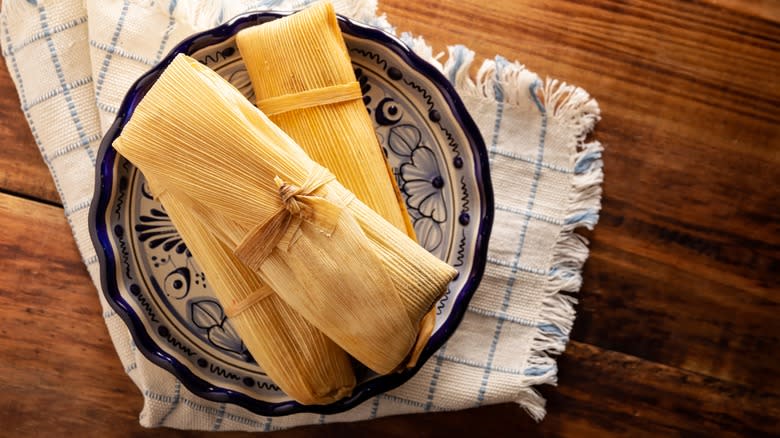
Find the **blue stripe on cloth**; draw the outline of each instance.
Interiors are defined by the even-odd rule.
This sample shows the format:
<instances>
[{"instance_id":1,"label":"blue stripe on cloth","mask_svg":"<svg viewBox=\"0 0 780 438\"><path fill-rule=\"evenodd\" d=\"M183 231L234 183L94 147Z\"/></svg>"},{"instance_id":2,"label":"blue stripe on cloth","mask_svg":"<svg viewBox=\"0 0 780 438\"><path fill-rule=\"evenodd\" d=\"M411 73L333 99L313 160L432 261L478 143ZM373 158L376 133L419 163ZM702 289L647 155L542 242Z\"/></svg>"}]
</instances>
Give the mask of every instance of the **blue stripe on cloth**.
<instances>
[{"instance_id":1,"label":"blue stripe on cloth","mask_svg":"<svg viewBox=\"0 0 780 438\"><path fill-rule=\"evenodd\" d=\"M369 418L371 419L376 418L380 399L385 399L394 402L410 406L420 409L424 409L425 406L426 405L418 401L412 400L398 396L385 393L378 395L374 398L374 402L372 408ZM431 404L430 409L436 411L443 411L447 409L445 409L439 406Z\"/></svg>"},{"instance_id":2,"label":"blue stripe on cloth","mask_svg":"<svg viewBox=\"0 0 780 438\"><path fill-rule=\"evenodd\" d=\"M565 336L563 332L555 325L550 323L542 323L537 326L538 329L544 333L555 334L553 335L560 336Z\"/></svg>"},{"instance_id":3,"label":"blue stripe on cloth","mask_svg":"<svg viewBox=\"0 0 780 438\"><path fill-rule=\"evenodd\" d=\"M178 406L180 401L181 383L176 379L174 390L174 394L169 409L161 418L157 426L163 426L168 418L174 411Z\"/></svg>"},{"instance_id":4,"label":"blue stripe on cloth","mask_svg":"<svg viewBox=\"0 0 780 438\"><path fill-rule=\"evenodd\" d=\"M64 210L64 214L67 216L73 215L72 214L85 209L89 207L91 204L91 199L89 200L83 201L77 204L71 208L67 209Z\"/></svg>"},{"instance_id":5,"label":"blue stripe on cloth","mask_svg":"<svg viewBox=\"0 0 780 438\"><path fill-rule=\"evenodd\" d=\"M542 169L541 165L544 155L547 126L547 114L536 93L536 90L539 85L539 81L534 81L529 87L529 92L531 97L542 116L537 153L536 164L526 210L533 211L534 204ZM520 232L520 238L512 266L512 272L508 279L501 309L501 312L505 312L508 308L519 269L524 246L525 239L531 217L526 217ZM499 319L496 326L488 355L487 364L477 396L477 406L481 405L484 400L491 371L492 364L495 354L497 346L505 320Z\"/></svg>"},{"instance_id":6,"label":"blue stripe on cloth","mask_svg":"<svg viewBox=\"0 0 780 438\"><path fill-rule=\"evenodd\" d=\"M101 110L105 112L108 112L112 114L116 114L120 111L119 110L118 108L101 102L96 102L96 106Z\"/></svg>"},{"instance_id":7,"label":"blue stripe on cloth","mask_svg":"<svg viewBox=\"0 0 780 438\"><path fill-rule=\"evenodd\" d=\"M67 145L53 151L50 156L50 160L54 161L53 160L67 154L67 153L71 152L100 139L101 135L98 133L91 135L84 139Z\"/></svg>"},{"instance_id":8,"label":"blue stripe on cloth","mask_svg":"<svg viewBox=\"0 0 780 438\"><path fill-rule=\"evenodd\" d=\"M263 431L266 432L271 431L272 425L272 417L268 417L265 423L264 424Z\"/></svg>"},{"instance_id":9,"label":"blue stripe on cloth","mask_svg":"<svg viewBox=\"0 0 780 438\"><path fill-rule=\"evenodd\" d=\"M217 18L215 23L214 24L215 26L221 24L224 18L224 4L223 2L220 6L220 11Z\"/></svg>"},{"instance_id":10,"label":"blue stripe on cloth","mask_svg":"<svg viewBox=\"0 0 780 438\"><path fill-rule=\"evenodd\" d=\"M13 47L9 44L2 53L5 58L12 52L17 53L22 49L31 44L41 39L54 35L87 22L87 16L83 16L64 23L56 25L47 30L43 30L32 35L21 41L18 46Z\"/></svg>"},{"instance_id":11,"label":"blue stripe on cloth","mask_svg":"<svg viewBox=\"0 0 780 438\"><path fill-rule=\"evenodd\" d=\"M514 262L509 262L491 257L487 257L487 262L491 264L504 267L508 267L512 269L512 273L521 272L525 272L534 274L539 275L548 275L548 272L544 271L544 270L527 266ZM528 218L525 219L528 220Z\"/></svg>"},{"instance_id":12,"label":"blue stripe on cloth","mask_svg":"<svg viewBox=\"0 0 780 438\"><path fill-rule=\"evenodd\" d=\"M520 215L522 215L541 221L556 225L562 225L565 223L563 221L555 218L530 211L520 209L509 206L496 203L495 205L495 209L500 211L504 211Z\"/></svg>"},{"instance_id":13,"label":"blue stripe on cloth","mask_svg":"<svg viewBox=\"0 0 780 438\"><path fill-rule=\"evenodd\" d=\"M527 368L524 372L524 376L535 377L541 376L556 368L555 366L551 366L541 367L534 366Z\"/></svg>"},{"instance_id":14,"label":"blue stripe on cloth","mask_svg":"<svg viewBox=\"0 0 780 438\"><path fill-rule=\"evenodd\" d=\"M89 266L98 262L98 258L97 255L94 255L89 258L85 260L84 259L84 264L88 266Z\"/></svg>"},{"instance_id":15,"label":"blue stripe on cloth","mask_svg":"<svg viewBox=\"0 0 780 438\"><path fill-rule=\"evenodd\" d=\"M173 13L177 5L177 0L171 0L169 4L168 12L169 16L169 21L163 36L160 43L157 53L155 57L155 63L159 62L163 55L164 49L170 37L171 32L175 24L175 19Z\"/></svg>"},{"instance_id":16,"label":"blue stripe on cloth","mask_svg":"<svg viewBox=\"0 0 780 438\"><path fill-rule=\"evenodd\" d=\"M212 431L218 431L221 427L226 407L225 403L221 403L220 406L218 413L215 420L214 426L212 427Z\"/></svg>"},{"instance_id":17,"label":"blue stripe on cloth","mask_svg":"<svg viewBox=\"0 0 780 438\"><path fill-rule=\"evenodd\" d=\"M90 46L94 47L111 55L116 55L145 65L152 66L156 64L155 60L150 59L130 52L123 49L119 47L115 46L108 45L94 40L89 41Z\"/></svg>"},{"instance_id":18,"label":"blue stripe on cloth","mask_svg":"<svg viewBox=\"0 0 780 438\"><path fill-rule=\"evenodd\" d=\"M424 408L425 405L422 403L417 401L411 400L397 396L387 394L383 394L380 396L388 400L411 406L417 408Z\"/></svg>"},{"instance_id":19,"label":"blue stripe on cloth","mask_svg":"<svg viewBox=\"0 0 780 438\"><path fill-rule=\"evenodd\" d=\"M92 83L92 76L87 76L62 86L58 87L43 94L32 101L25 107L22 107L23 111L26 111L50 99L62 94L67 90L72 90L79 87Z\"/></svg>"},{"instance_id":20,"label":"blue stripe on cloth","mask_svg":"<svg viewBox=\"0 0 780 438\"><path fill-rule=\"evenodd\" d=\"M170 37L171 32L175 23L175 19L172 15L169 19L169 22L158 49L158 51L155 57L155 63L159 62L163 56L163 52L168 41Z\"/></svg>"},{"instance_id":21,"label":"blue stripe on cloth","mask_svg":"<svg viewBox=\"0 0 780 438\"><path fill-rule=\"evenodd\" d=\"M576 165L575 163L574 172L577 174L583 174L589 171L593 164L601 160L602 156L602 152L599 150L592 150L594 151L588 152L578 159Z\"/></svg>"},{"instance_id":22,"label":"blue stripe on cloth","mask_svg":"<svg viewBox=\"0 0 780 438\"><path fill-rule=\"evenodd\" d=\"M88 136L83 127L74 102L66 82L65 75L56 50L51 34L45 37L50 54L51 59L54 65L57 76L59 80L68 109L72 120L75 125L79 137L83 142ZM38 8L40 21L43 31L48 32L48 23L46 9L42 6ZM93 151L89 146L85 146L84 149L92 164L96 164L96 158Z\"/></svg>"},{"instance_id":23,"label":"blue stripe on cloth","mask_svg":"<svg viewBox=\"0 0 780 438\"><path fill-rule=\"evenodd\" d=\"M449 74L449 80L454 86L456 79L458 70L460 69L463 64L464 60L464 56L463 55L466 49L465 46L460 45L456 45L453 49L453 53L455 57L454 63Z\"/></svg>"},{"instance_id":24,"label":"blue stripe on cloth","mask_svg":"<svg viewBox=\"0 0 780 438\"><path fill-rule=\"evenodd\" d=\"M261 424L259 422L248 418L236 415L230 413L226 413L224 417L232 421L250 426L254 428L258 428Z\"/></svg>"},{"instance_id":25,"label":"blue stripe on cloth","mask_svg":"<svg viewBox=\"0 0 780 438\"><path fill-rule=\"evenodd\" d=\"M326 418L324 414L320 414L319 418L318 419L318 423L321 424L325 424L325 418Z\"/></svg>"},{"instance_id":26,"label":"blue stripe on cloth","mask_svg":"<svg viewBox=\"0 0 780 438\"><path fill-rule=\"evenodd\" d=\"M491 154L503 156L509 158L520 161L526 162L532 164L537 165L535 159L530 158L517 154L513 152L502 149L498 147L491 147L490 150ZM541 165L544 168L555 171L561 173L568 174L572 174L576 172L571 169L556 165L548 163L542 162Z\"/></svg>"},{"instance_id":27,"label":"blue stripe on cloth","mask_svg":"<svg viewBox=\"0 0 780 438\"><path fill-rule=\"evenodd\" d=\"M174 396L165 395L153 392L147 388L144 392L144 396L152 400L167 403L172 403L176 400Z\"/></svg>"},{"instance_id":28,"label":"blue stripe on cloth","mask_svg":"<svg viewBox=\"0 0 780 438\"><path fill-rule=\"evenodd\" d=\"M437 355L434 369L429 386L428 390L427 401L424 407L424 412L429 412L433 405L433 401L437 387L438 379L441 372L444 354L446 351L446 344L444 344L439 350Z\"/></svg>"},{"instance_id":29,"label":"blue stripe on cloth","mask_svg":"<svg viewBox=\"0 0 780 438\"><path fill-rule=\"evenodd\" d=\"M457 357L440 354L440 355L435 356L439 359L458 364L480 369L485 369L490 368L491 372L497 372L506 374L519 375L523 373L523 371L516 369L501 367L489 367L485 364L478 363L478 362L465 359Z\"/></svg>"},{"instance_id":30,"label":"blue stripe on cloth","mask_svg":"<svg viewBox=\"0 0 780 438\"><path fill-rule=\"evenodd\" d=\"M110 48L107 52L103 60L96 83L95 90L96 98L99 98L101 94L103 85L111 59L118 42L127 14L130 3L129 0L125 0L114 32L110 44Z\"/></svg>"},{"instance_id":31,"label":"blue stripe on cloth","mask_svg":"<svg viewBox=\"0 0 780 438\"><path fill-rule=\"evenodd\" d=\"M195 411L217 416L220 415L218 409L199 404L194 401L181 396L181 387L178 381L174 391L174 396L170 396L156 393L148 389L144 391L144 396L152 400L159 401L165 403L174 404L179 403L184 405ZM233 421L249 425L256 427L260 426L260 423L249 418L224 412L223 417ZM166 421L172 410L169 411L158 424L161 425Z\"/></svg>"},{"instance_id":32,"label":"blue stripe on cloth","mask_svg":"<svg viewBox=\"0 0 780 438\"><path fill-rule=\"evenodd\" d=\"M381 396L375 396L373 401L371 410L370 412L369 419L374 419L377 417L378 409L381 400Z\"/></svg>"},{"instance_id":33,"label":"blue stripe on cloth","mask_svg":"<svg viewBox=\"0 0 780 438\"><path fill-rule=\"evenodd\" d=\"M181 402L188 407L193 410L211 415L217 415L218 411L217 409L199 404L192 400L184 398L181 398Z\"/></svg>"},{"instance_id":34,"label":"blue stripe on cloth","mask_svg":"<svg viewBox=\"0 0 780 438\"><path fill-rule=\"evenodd\" d=\"M467 307L467 311L473 313L502 320L513 323L530 327L536 327L536 323L530 320L522 318L515 317L507 314L503 312L497 312L476 307L472 306Z\"/></svg>"},{"instance_id":35,"label":"blue stripe on cloth","mask_svg":"<svg viewBox=\"0 0 780 438\"><path fill-rule=\"evenodd\" d=\"M495 99L497 103L493 134L491 139L490 156L491 162L494 157L492 151L496 149L499 139L499 134L503 117L504 105L504 92L500 77L502 69L508 64L505 58L499 56L495 57L494 88Z\"/></svg>"},{"instance_id":36,"label":"blue stripe on cloth","mask_svg":"<svg viewBox=\"0 0 780 438\"><path fill-rule=\"evenodd\" d=\"M588 209L588 210L573 215L566 218L565 223L566 225L581 224L578 226L584 226L590 228L594 227L597 222L598 222L599 216L598 210L594 209Z\"/></svg>"}]
</instances>

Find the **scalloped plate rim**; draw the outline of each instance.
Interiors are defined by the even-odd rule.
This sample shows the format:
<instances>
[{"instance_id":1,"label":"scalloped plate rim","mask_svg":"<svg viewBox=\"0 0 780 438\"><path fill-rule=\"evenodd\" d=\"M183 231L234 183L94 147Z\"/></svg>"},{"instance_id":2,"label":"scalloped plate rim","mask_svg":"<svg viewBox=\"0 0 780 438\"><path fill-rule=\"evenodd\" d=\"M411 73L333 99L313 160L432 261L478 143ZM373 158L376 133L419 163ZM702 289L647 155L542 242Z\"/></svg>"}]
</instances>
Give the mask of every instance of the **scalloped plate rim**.
<instances>
[{"instance_id":1,"label":"scalloped plate rim","mask_svg":"<svg viewBox=\"0 0 780 438\"><path fill-rule=\"evenodd\" d=\"M138 94L147 81L155 80L177 54L187 52L208 38L230 37L246 27L294 13L294 12L250 12L242 14L217 27L192 35L178 44L156 65L134 82L123 100L116 118L101 142L97 160L93 201L89 211L89 229L91 239L97 253L102 291L108 303L124 322L139 350L147 359L176 377L191 392L207 400L236 404L256 414L267 416L281 416L299 413L334 414L351 409L371 397L393 389L408 381L422 366L449 338L462 320L469 302L483 276L487 259L487 246L493 222L494 201L486 147L478 128L452 85L440 71L412 51L398 38L377 28L360 23L339 15L339 24L345 33L372 40L390 49L411 67L427 77L440 93L469 141L469 147L474 155L474 175L477 181L480 198L479 227L476 237L474 262L468 278L454 300L451 312L441 327L428 341L415 367L393 375L382 376L358 386L350 397L325 405L304 405L294 401L275 403L258 400L237 391L216 387L192 373L188 367L161 350L150 336L132 308L120 294L113 271L105 268L117 266L109 239L105 213L113 191L116 152L108 139L113 140L121 130L137 104Z\"/></svg>"}]
</instances>

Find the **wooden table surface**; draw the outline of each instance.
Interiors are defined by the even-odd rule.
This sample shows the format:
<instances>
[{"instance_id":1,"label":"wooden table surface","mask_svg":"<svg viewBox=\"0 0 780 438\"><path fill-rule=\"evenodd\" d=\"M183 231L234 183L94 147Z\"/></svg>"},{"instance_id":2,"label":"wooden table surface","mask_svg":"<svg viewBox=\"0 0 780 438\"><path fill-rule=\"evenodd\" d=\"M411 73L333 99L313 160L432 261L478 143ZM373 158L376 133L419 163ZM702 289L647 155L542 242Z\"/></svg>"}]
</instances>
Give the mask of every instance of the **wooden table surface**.
<instances>
[{"instance_id":1,"label":"wooden table surface","mask_svg":"<svg viewBox=\"0 0 780 438\"><path fill-rule=\"evenodd\" d=\"M460 412L386 418L364 423L308 427L270 434L275 437L332 436L456 436L477 426L487 436L673 436L677 435L750 436L780 434L780 188L780 5L772 0L622 1L441 0L433 2L382 0L380 7L399 30L424 35L439 51L448 43L465 43L481 57L503 56L523 62L530 70L584 87L600 102L603 118L593 135L606 145L603 210L592 240L574 331L565 354L561 357L558 387L540 388L548 400L548 417L537 425L515 405L492 406ZM123 370L108 338L97 296L75 247L55 189L24 119L5 64L0 69L0 418L0 436L124 435L197 436L201 433L141 429L137 419L143 399Z\"/></svg>"}]
</instances>

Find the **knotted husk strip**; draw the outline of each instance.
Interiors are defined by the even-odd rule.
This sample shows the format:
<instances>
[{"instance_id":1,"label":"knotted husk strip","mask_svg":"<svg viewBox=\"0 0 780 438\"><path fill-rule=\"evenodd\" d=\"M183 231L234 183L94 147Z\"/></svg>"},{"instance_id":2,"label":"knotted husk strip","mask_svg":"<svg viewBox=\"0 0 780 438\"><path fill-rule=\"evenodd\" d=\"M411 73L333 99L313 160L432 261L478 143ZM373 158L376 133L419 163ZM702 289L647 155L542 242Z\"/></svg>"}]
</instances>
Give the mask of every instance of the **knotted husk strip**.
<instances>
[{"instance_id":1,"label":"knotted husk strip","mask_svg":"<svg viewBox=\"0 0 780 438\"><path fill-rule=\"evenodd\" d=\"M200 219L186 206L191 203L185 196L168 190L155 194L210 283L213 291L225 310L231 323L253 357L272 381L294 400L306 404L327 404L349 395L355 385L355 376L347 354L282 300L250 270L238 260L228 248L202 224ZM229 306L254 295L261 299L237 314L231 314ZM148 185L154 191L159 185L148 179Z\"/></svg>"}]
</instances>

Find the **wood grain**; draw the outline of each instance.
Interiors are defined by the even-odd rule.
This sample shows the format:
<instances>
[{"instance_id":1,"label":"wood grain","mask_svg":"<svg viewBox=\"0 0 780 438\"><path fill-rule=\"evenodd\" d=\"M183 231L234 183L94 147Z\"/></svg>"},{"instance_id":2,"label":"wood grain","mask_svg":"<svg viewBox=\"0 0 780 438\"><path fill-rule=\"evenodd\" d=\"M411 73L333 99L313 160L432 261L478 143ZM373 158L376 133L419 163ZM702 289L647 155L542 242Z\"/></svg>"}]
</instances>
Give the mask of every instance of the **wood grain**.
<instances>
[{"instance_id":1,"label":"wood grain","mask_svg":"<svg viewBox=\"0 0 780 438\"><path fill-rule=\"evenodd\" d=\"M573 340L560 360L559 388L544 388L550 415L538 426L512 404L459 412L389 418L363 423L301 428L271 436L454 436L477 423L487 435L527 434L546 436L761 436L780 431L780 320L780 260L780 114L780 4L763 0L672 1L608 0L534 2L530 0L408 2L401 0L381 0L381 10L399 30L425 36L437 51L460 42L476 50L478 59L501 54L511 60L518 59L537 74L564 79L589 90L600 102L603 117L594 136L606 145L603 209L585 270ZM167 435L170 431L143 431L137 423L141 398L110 347L95 292L80 261L60 208L35 201L58 204L56 191L25 123L7 69L0 67L0 188L0 281L0 421L11 434L106 435L121 429L125 435ZM175 436L202 435L176 431Z\"/></svg>"},{"instance_id":2,"label":"wood grain","mask_svg":"<svg viewBox=\"0 0 780 438\"><path fill-rule=\"evenodd\" d=\"M738 12L744 15L759 17L772 22L780 22L780 8L775 0L709 0L710 3Z\"/></svg>"},{"instance_id":3,"label":"wood grain","mask_svg":"<svg viewBox=\"0 0 780 438\"><path fill-rule=\"evenodd\" d=\"M607 145L602 219L594 234L574 339L736 382L780 385L780 362L771 360L779 343L780 328L776 316L780 300L778 276L780 233L780 192L773 182L780 181L780 126L777 109L780 105L780 55L780 25L707 3L612 1L566 2L513 2L515 13L499 13L506 5L463 0L450 9L422 3L404 4L385 2L385 10L400 29L426 35L436 48L443 49L445 42L461 41L475 47L483 58L496 53L521 60L532 72L570 79L593 93L600 103L603 117L594 136ZM517 29L513 45L507 42L510 29ZM487 19L475 21L469 17L485 15ZM489 32L494 27L508 32Z\"/></svg>"},{"instance_id":4,"label":"wood grain","mask_svg":"<svg viewBox=\"0 0 780 438\"><path fill-rule=\"evenodd\" d=\"M0 421L13 436L34 435L43 430L52 435L110 435L115 431L140 432L137 420L141 399L139 392L124 373L107 336L94 290L74 245L59 238L70 231L60 209L0 193L0 229L7 231L0 242L0 253L10 255L0 267L0 307L3 313L0 341ZM725 436L773 430L780 412L779 394L748 385L731 383L573 341L560 363L560 390L546 389L552 415L538 426L515 405L503 405L453 413L407 416L362 423L307 427L270 435L282 437L374 435L393 436L450 436L479 421L486 436L500 436L510 430L537 432L545 436L621 435L642 436L716 432Z\"/></svg>"}]
</instances>

